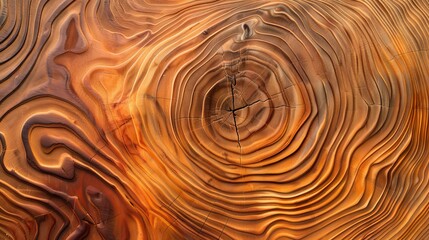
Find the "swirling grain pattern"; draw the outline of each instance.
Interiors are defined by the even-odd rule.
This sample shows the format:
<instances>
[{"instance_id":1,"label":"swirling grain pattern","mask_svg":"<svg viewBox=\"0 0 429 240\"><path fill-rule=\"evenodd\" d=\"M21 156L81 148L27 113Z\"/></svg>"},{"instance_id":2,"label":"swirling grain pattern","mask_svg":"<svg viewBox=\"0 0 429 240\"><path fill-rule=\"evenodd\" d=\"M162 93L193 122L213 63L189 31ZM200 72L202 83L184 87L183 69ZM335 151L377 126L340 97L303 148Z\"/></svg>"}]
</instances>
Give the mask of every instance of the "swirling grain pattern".
<instances>
[{"instance_id":1,"label":"swirling grain pattern","mask_svg":"<svg viewBox=\"0 0 429 240\"><path fill-rule=\"evenodd\" d=\"M0 239L426 239L429 235L429 67L429 3L425 0L285 0L281 1L239 0L206 1L168 0L0 0Z\"/></svg>"}]
</instances>

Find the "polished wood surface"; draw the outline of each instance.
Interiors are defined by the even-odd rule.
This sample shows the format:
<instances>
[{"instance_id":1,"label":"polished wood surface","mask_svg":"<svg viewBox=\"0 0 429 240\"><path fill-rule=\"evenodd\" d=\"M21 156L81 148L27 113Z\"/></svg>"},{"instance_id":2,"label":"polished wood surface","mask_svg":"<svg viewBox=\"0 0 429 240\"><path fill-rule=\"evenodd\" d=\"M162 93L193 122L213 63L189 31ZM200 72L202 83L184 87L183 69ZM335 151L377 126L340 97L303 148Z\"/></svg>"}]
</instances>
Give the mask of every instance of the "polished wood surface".
<instances>
[{"instance_id":1,"label":"polished wood surface","mask_svg":"<svg viewBox=\"0 0 429 240\"><path fill-rule=\"evenodd\" d=\"M429 114L429 3L425 0L324 0L244 1L104 0L0 0L0 239L384 239L427 239L429 232L429 152L428 126Z\"/></svg>"}]
</instances>

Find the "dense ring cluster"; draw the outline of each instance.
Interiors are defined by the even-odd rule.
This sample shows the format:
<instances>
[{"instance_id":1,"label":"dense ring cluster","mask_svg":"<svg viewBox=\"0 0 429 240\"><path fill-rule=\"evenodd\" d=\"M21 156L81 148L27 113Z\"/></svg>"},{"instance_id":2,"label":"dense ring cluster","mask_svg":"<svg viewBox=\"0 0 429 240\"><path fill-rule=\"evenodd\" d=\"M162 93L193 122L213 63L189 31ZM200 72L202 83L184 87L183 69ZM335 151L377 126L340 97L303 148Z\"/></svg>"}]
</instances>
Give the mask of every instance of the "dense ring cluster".
<instances>
[{"instance_id":1,"label":"dense ring cluster","mask_svg":"<svg viewBox=\"0 0 429 240\"><path fill-rule=\"evenodd\" d=\"M14 1L2 0L0 9L0 239L11 239L323 239L424 239L429 230L429 209L428 146L429 73L425 63L429 62L427 25L429 10L424 0L304 1L186 1L92 0Z\"/></svg>"}]
</instances>

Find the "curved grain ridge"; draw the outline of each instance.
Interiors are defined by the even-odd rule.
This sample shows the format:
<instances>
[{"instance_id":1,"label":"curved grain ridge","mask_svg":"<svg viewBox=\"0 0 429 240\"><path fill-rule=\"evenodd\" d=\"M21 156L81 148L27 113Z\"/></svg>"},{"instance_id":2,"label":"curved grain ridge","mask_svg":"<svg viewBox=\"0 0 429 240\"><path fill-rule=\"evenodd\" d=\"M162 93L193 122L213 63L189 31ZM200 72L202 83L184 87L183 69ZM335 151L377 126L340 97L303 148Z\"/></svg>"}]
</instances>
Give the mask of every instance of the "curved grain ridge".
<instances>
[{"instance_id":1,"label":"curved grain ridge","mask_svg":"<svg viewBox=\"0 0 429 240\"><path fill-rule=\"evenodd\" d=\"M141 1L137 0L27 1L1 0L0 9L0 238L5 239L424 239L429 231L429 166L428 111L429 107L428 30L429 8L424 0L306 1Z\"/></svg>"}]
</instances>

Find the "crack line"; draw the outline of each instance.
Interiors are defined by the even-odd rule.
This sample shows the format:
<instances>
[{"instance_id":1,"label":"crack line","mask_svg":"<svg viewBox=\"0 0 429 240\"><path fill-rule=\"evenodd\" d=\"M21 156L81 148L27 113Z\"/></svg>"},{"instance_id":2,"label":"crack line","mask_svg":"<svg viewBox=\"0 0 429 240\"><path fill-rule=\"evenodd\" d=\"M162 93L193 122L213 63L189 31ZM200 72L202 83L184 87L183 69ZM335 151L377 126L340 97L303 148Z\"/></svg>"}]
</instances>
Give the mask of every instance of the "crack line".
<instances>
[{"instance_id":1,"label":"crack line","mask_svg":"<svg viewBox=\"0 0 429 240\"><path fill-rule=\"evenodd\" d=\"M231 83L230 87L231 86L232 105L232 109L231 110L233 115L233 119L236 132L237 137L237 141L241 152L241 146L239 133L236 120L236 110L240 110L235 108L235 101L234 88L236 84L236 76L234 75L231 77L228 76L228 80L229 79Z\"/></svg>"}]
</instances>

